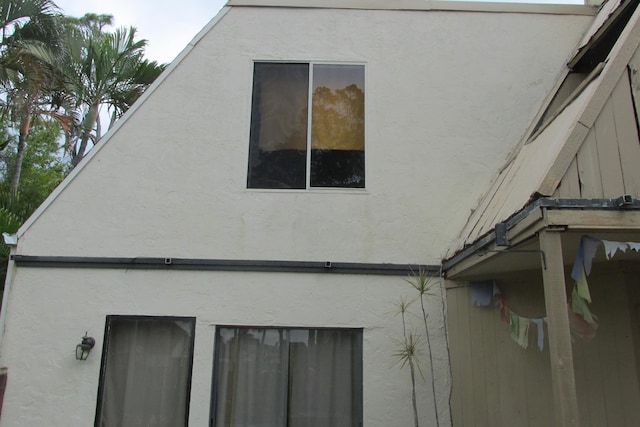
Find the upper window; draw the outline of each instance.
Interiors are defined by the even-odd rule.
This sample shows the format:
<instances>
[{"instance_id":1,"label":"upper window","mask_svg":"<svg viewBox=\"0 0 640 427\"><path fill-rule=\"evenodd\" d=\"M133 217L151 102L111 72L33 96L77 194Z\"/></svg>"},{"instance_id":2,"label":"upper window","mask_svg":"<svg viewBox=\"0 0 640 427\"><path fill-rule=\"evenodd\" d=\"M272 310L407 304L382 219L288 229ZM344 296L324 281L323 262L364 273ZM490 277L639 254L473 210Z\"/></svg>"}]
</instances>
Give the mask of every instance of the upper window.
<instances>
[{"instance_id":1,"label":"upper window","mask_svg":"<svg viewBox=\"0 0 640 427\"><path fill-rule=\"evenodd\" d=\"M356 427L362 425L362 331L349 329L298 329L221 327L217 332L212 425L218 427L248 427L252 426L289 427L327 426L342 427Z\"/></svg>"},{"instance_id":2,"label":"upper window","mask_svg":"<svg viewBox=\"0 0 640 427\"><path fill-rule=\"evenodd\" d=\"M317 187L365 188L364 136L364 65L313 64L303 63L258 63L254 65L248 180L248 188L282 188L301 189Z\"/></svg>"},{"instance_id":3,"label":"upper window","mask_svg":"<svg viewBox=\"0 0 640 427\"><path fill-rule=\"evenodd\" d=\"M157 426L174 427L187 426L195 322L195 318L108 316L107 320L99 390L98 406L95 426L99 427L140 426Z\"/></svg>"}]
</instances>

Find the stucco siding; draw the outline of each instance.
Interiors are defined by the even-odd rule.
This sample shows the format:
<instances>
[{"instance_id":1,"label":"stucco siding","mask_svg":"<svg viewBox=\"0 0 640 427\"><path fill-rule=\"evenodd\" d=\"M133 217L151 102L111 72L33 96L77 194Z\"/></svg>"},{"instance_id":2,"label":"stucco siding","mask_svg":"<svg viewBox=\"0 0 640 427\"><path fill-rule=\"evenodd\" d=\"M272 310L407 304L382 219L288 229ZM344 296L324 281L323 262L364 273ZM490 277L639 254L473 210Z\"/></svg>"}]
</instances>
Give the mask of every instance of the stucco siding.
<instances>
[{"instance_id":1,"label":"stucco siding","mask_svg":"<svg viewBox=\"0 0 640 427\"><path fill-rule=\"evenodd\" d=\"M39 217L20 233L19 253L45 255L145 256L244 259L326 260L352 262L437 263L509 151L520 138L591 18L587 16L493 13L233 8L203 37L144 102L116 131ZM253 60L354 62L365 64L366 190L308 191L246 190Z\"/></svg>"},{"instance_id":2,"label":"stucco siding","mask_svg":"<svg viewBox=\"0 0 640 427\"><path fill-rule=\"evenodd\" d=\"M401 370L393 354L399 348L393 340L402 338L402 320L392 314L400 295L410 294L408 285L399 277L362 276L321 274L190 272L20 268L10 297L11 315L7 322L1 363L9 368L9 381L0 422L1 426L88 426L94 421L106 314L127 315L196 316L195 346L189 418L191 426L208 426L212 385L215 326L222 325L277 326L363 328L363 402L364 424L370 426L410 425L412 421L410 378L408 370ZM442 303L434 297L428 303L439 403L443 425L447 425L447 359L443 336ZM421 418L426 426L434 419L430 384L420 379L418 385ZM75 361L75 348L85 331L96 339L96 345L86 362ZM423 368L425 378L429 378L429 368Z\"/></svg>"}]
</instances>

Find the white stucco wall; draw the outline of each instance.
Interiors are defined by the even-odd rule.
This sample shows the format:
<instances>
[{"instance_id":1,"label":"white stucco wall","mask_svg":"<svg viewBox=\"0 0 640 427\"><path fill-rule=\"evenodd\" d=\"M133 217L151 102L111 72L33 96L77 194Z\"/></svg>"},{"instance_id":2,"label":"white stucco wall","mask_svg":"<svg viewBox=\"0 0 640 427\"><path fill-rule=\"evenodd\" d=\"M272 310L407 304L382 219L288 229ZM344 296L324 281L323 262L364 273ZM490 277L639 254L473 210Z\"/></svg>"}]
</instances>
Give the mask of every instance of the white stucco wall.
<instances>
[{"instance_id":1,"label":"white stucco wall","mask_svg":"<svg viewBox=\"0 0 640 427\"><path fill-rule=\"evenodd\" d=\"M517 143L592 16L499 13L378 11L317 9L232 8L109 139L96 156L90 160L44 213L20 234L19 253L38 255L146 256L207 258L412 263L437 264L512 146ZM366 65L366 191L253 191L246 188L253 60L357 62Z\"/></svg>"},{"instance_id":2,"label":"white stucco wall","mask_svg":"<svg viewBox=\"0 0 640 427\"><path fill-rule=\"evenodd\" d=\"M152 257L436 264L512 146L518 141L591 17L543 14L232 8L119 127L50 200L50 204L19 232L18 254L48 256ZM409 289L400 276L76 269L46 269L23 267L17 269L10 296L0 363L9 368L9 383L0 423L1 427L35 425L87 426L94 420L105 317L111 314L196 316L197 322L189 425L207 426L210 406L214 327L218 324L364 328L364 420L367 427L412 425L409 374L392 366L393 337L401 337L401 319L392 317L393 305ZM254 60L356 62L366 66L366 189L326 191L246 190L252 72ZM429 309L440 407L447 411L447 359L440 300L434 299ZM87 363L75 362L73 350L86 330L99 341ZM419 400L425 425L433 417L428 384L420 383Z\"/></svg>"},{"instance_id":3,"label":"white stucco wall","mask_svg":"<svg viewBox=\"0 0 640 427\"><path fill-rule=\"evenodd\" d=\"M398 346L393 340L402 337L401 318L392 316L400 295L413 295L409 286L399 277L363 276L324 274L190 272L23 268L18 270L9 303L13 310L6 326L7 333L3 344L2 365L8 366L9 378L0 426L51 426L80 427L92 425L94 419L106 314L179 316L196 316L196 328L189 426L208 426L211 394L215 325L290 326L316 326L363 328L363 401L364 421L367 426L389 426L412 425L411 390L408 370L401 370L392 355ZM432 339L442 419L448 420L446 350L443 345L442 314L441 300L432 297L429 304ZM430 385L419 378L418 396L423 424L430 425L433 415ZM98 340L86 362L76 361L74 350L85 331ZM423 373L429 379L426 353L423 353Z\"/></svg>"}]
</instances>

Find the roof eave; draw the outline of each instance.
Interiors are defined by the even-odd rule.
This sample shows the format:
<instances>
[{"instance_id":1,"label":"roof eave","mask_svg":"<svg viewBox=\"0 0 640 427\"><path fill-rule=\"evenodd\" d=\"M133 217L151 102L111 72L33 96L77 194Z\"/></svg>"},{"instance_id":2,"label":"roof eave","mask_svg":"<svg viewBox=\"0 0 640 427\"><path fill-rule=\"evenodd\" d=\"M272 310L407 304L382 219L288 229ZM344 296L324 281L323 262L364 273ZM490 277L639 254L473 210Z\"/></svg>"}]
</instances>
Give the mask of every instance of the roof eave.
<instances>
[{"instance_id":1,"label":"roof eave","mask_svg":"<svg viewBox=\"0 0 640 427\"><path fill-rule=\"evenodd\" d=\"M640 230L640 199L635 199L627 195L616 198L594 199L569 199L539 198L528 205L509 219L495 226L504 230L502 238L507 244L502 244L496 239L497 233L495 228L452 256L442 261L443 272L447 278L454 279L460 276L472 274L471 271L480 264L489 261L493 256L513 248L535 236L542 229L553 227L560 227L577 230ZM603 215L615 216L615 220L610 218L606 221L602 221ZM585 220L581 218L585 215L591 215L591 220ZM557 213L549 214L552 210ZM597 211L601 214L592 214Z\"/></svg>"},{"instance_id":2,"label":"roof eave","mask_svg":"<svg viewBox=\"0 0 640 427\"><path fill-rule=\"evenodd\" d=\"M574 15L596 15L596 7L584 5L534 4L520 3L479 2L451 1L407 0L280 0L229 0L226 6L243 7L305 8L310 9L350 9L373 10L420 11L452 11L475 12L504 13L524 13Z\"/></svg>"}]
</instances>

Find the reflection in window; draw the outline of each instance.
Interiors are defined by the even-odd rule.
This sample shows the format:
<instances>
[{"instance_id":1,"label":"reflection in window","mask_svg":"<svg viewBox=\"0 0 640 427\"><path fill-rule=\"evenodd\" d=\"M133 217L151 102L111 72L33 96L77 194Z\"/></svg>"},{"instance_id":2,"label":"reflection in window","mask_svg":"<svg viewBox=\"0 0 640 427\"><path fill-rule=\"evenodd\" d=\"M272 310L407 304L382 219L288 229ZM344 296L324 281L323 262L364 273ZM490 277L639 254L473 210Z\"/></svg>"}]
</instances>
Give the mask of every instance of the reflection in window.
<instances>
[{"instance_id":1,"label":"reflection in window","mask_svg":"<svg viewBox=\"0 0 640 427\"><path fill-rule=\"evenodd\" d=\"M283 188L332 187L365 188L364 160L364 67L360 65L343 65L276 63L255 63L248 182L248 188ZM311 104L309 102L309 82L312 82ZM313 114L308 114L310 106Z\"/></svg>"},{"instance_id":2,"label":"reflection in window","mask_svg":"<svg viewBox=\"0 0 640 427\"><path fill-rule=\"evenodd\" d=\"M262 426L277 427L318 426L356 427L360 425L361 418L362 358L362 335L361 330L328 329L230 328L219 328L216 343L214 408L214 425L235 427Z\"/></svg>"}]
</instances>

